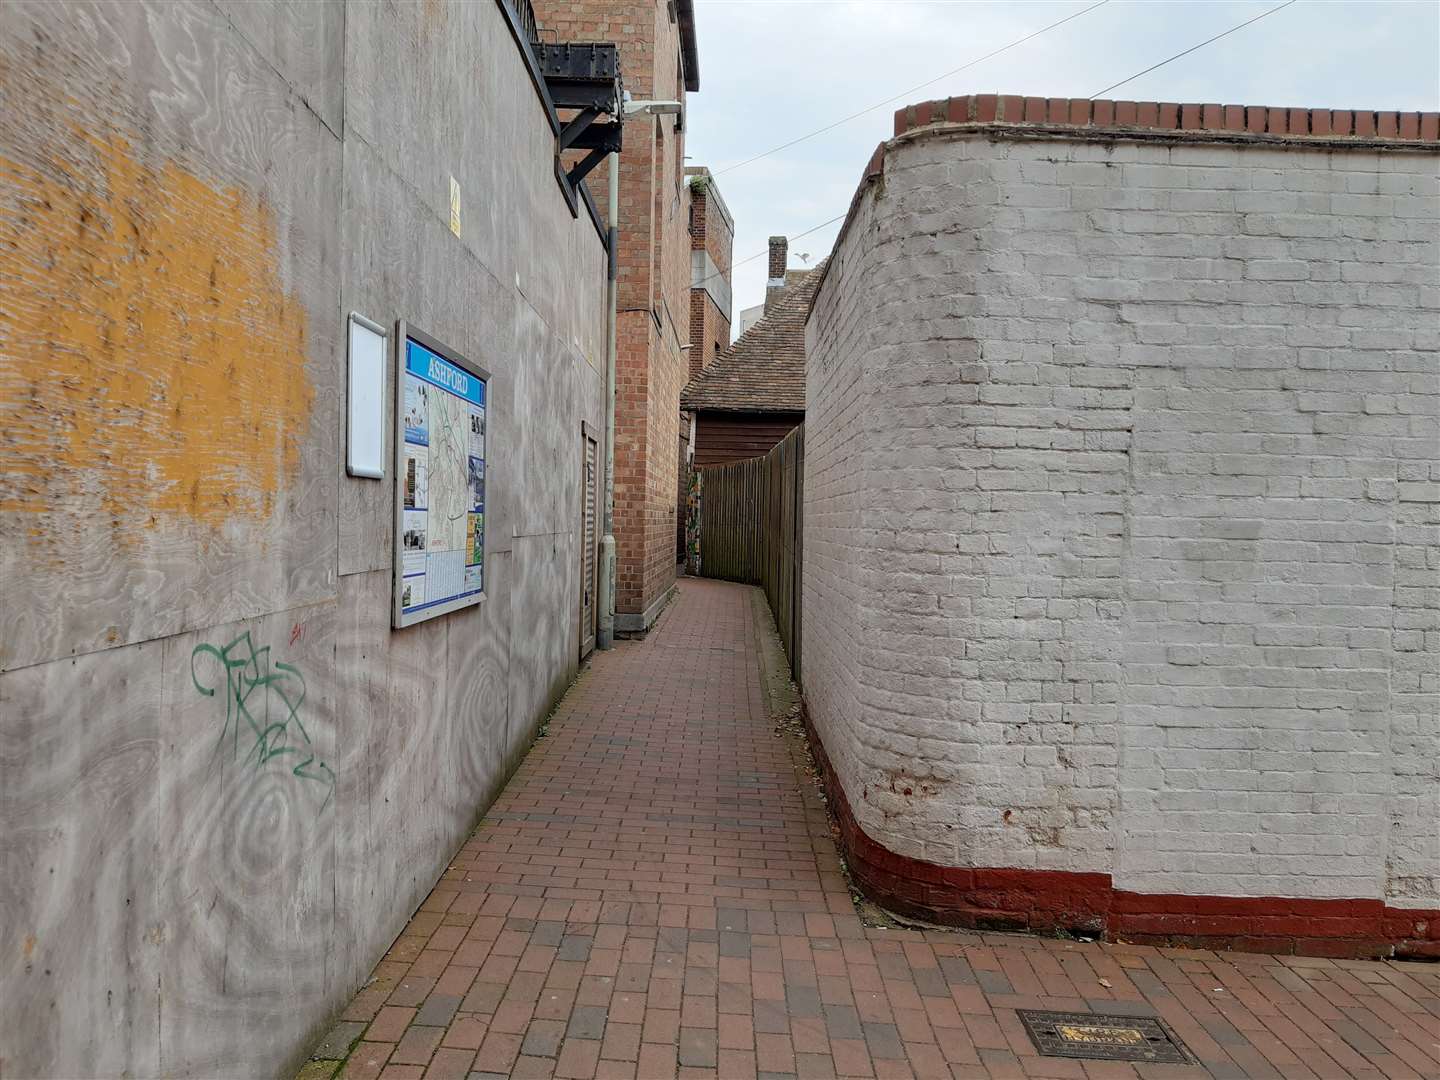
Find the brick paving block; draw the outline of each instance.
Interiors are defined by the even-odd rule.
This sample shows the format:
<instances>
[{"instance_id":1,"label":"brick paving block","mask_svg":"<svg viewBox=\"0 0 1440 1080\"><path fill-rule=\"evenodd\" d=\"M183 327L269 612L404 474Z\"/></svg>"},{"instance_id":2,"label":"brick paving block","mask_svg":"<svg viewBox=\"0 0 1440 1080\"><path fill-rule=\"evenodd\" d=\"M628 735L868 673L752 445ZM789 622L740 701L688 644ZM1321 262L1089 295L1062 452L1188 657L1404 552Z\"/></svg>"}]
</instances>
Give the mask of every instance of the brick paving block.
<instances>
[{"instance_id":1,"label":"brick paving block","mask_svg":"<svg viewBox=\"0 0 1440 1080\"><path fill-rule=\"evenodd\" d=\"M434 994L465 996L474 982L479 969L478 965L468 966L452 963L440 974L434 990Z\"/></svg>"},{"instance_id":2,"label":"brick paving block","mask_svg":"<svg viewBox=\"0 0 1440 1080\"><path fill-rule=\"evenodd\" d=\"M497 1008L489 1024L491 1031L519 1034L526 1030L537 1009L527 1001L505 1000Z\"/></svg>"},{"instance_id":3,"label":"brick paving block","mask_svg":"<svg viewBox=\"0 0 1440 1080\"><path fill-rule=\"evenodd\" d=\"M511 1070L503 1075L512 1080L547 1080L554 1075L556 1064L555 1059L520 1056L516 1060Z\"/></svg>"},{"instance_id":4,"label":"brick paving block","mask_svg":"<svg viewBox=\"0 0 1440 1080\"><path fill-rule=\"evenodd\" d=\"M546 987L539 994L531 1007L535 1018L568 1020L569 1015L575 1004L577 995L575 989L559 989L552 987Z\"/></svg>"},{"instance_id":5,"label":"brick paving block","mask_svg":"<svg viewBox=\"0 0 1440 1080\"><path fill-rule=\"evenodd\" d=\"M873 1059L904 1059L903 1042L895 1025L887 1023L873 1023L867 1022L862 1024L865 1040Z\"/></svg>"},{"instance_id":6,"label":"brick paving block","mask_svg":"<svg viewBox=\"0 0 1440 1080\"><path fill-rule=\"evenodd\" d=\"M432 993L424 1002L416 1014L413 1022L418 1025L437 1026L443 1027L449 1023L459 1008L462 998L458 995Z\"/></svg>"},{"instance_id":7,"label":"brick paving block","mask_svg":"<svg viewBox=\"0 0 1440 1080\"><path fill-rule=\"evenodd\" d=\"M442 1041L442 1047L476 1050L480 1047L488 1030L488 1026L482 1018L467 1015L458 1017L449 1026Z\"/></svg>"},{"instance_id":8,"label":"brick paving block","mask_svg":"<svg viewBox=\"0 0 1440 1080\"><path fill-rule=\"evenodd\" d=\"M829 1050L829 1039L823 1020L819 1018L791 1018L791 1040L796 1053L812 1053L827 1054Z\"/></svg>"},{"instance_id":9,"label":"brick paving block","mask_svg":"<svg viewBox=\"0 0 1440 1080\"><path fill-rule=\"evenodd\" d=\"M412 1007L386 1006L380 1010L365 1032L366 1041L397 1043L418 1011Z\"/></svg>"},{"instance_id":10,"label":"brick paving block","mask_svg":"<svg viewBox=\"0 0 1440 1080\"><path fill-rule=\"evenodd\" d=\"M952 1065L978 1065L980 1061L979 1054L965 1028L939 1028L934 1030L937 1045L943 1057ZM1028 1052L1034 1050L1028 1043L1022 1048Z\"/></svg>"},{"instance_id":11,"label":"brick paving block","mask_svg":"<svg viewBox=\"0 0 1440 1080\"><path fill-rule=\"evenodd\" d=\"M837 1074L844 1077L869 1077L875 1075L866 1041L862 1038L830 1038L830 1054L833 1060Z\"/></svg>"},{"instance_id":12,"label":"brick paving block","mask_svg":"<svg viewBox=\"0 0 1440 1080\"><path fill-rule=\"evenodd\" d=\"M642 1041L646 1043L663 1043L673 1046L678 1042L680 1023L680 1014L678 1010L667 1010L647 1008L643 1028Z\"/></svg>"},{"instance_id":13,"label":"brick paving block","mask_svg":"<svg viewBox=\"0 0 1440 1080\"><path fill-rule=\"evenodd\" d=\"M833 1080L837 1075L833 1059L827 1054L800 1053L796 1052L796 1074L803 1080Z\"/></svg>"},{"instance_id":14,"label":"brick paving block","mask_svg":"<svg viewBox=\"0 0 1440 1080\"><path fill-rule=\"evenodd\" d=\"M394 1048L393 1043L363 1041L353 1049L340 1074L342 1080L372 1080L380 1074Z\"/></svg>"},{"instance_id":15,"label":"brick paving block","mask_svg":"<svg viewBox=\"0 0 1440 1080\"><path fill-rule=\"evenodd\" d=\"M642 1026L638 1024L620 1023L611 1021L606 1024L601 1054L602 1059L624 1060L633 1062L637 1060L641 1042Z\"/></svg>"},{"instance_id":16,"label":"brick paving block","mask_svg":"<svg viewBox=\"0 0 1440 1080\"><path fill-rule=\"evenodd\" d=\"M334 1025L313 1051L311 1057L317 1059L341 1060L345 1058L354 1044L366 1030L366 1023L359 1021L342 1021Z\"/></svg>"},{"instance_id":17,"label":"brick paving block","mask_svg":"<svg viewBox=\"0 0 1440 1080\"><path fill-rule=\"evenodd\" d=\"M756 1080L757 1075L756 1058L752 1050L720 1048L717 1069L718 1075L726 1080Z\"/></svg>"},{"instance_id":18,"label":"brick paving block","mask_svg":"<svg viewBox=\"0 0 1440 1080\"><path fill-rule=\"evenodd\" d=\"M520 1052L522 1040L518 1035L491 1031L486 1035L476 1059L481 1062L486 1069L503 1073L510 1070Z\"/></svg>"},{"instance_id":19,"label":"brick paving block","mask_svg":"<svg viewBox=\"0 0 1440 1080\"><path fill-rule=\"evenodd\" d=\"M678 1011L682 1005L682 994L683 984L679 979L653 980L647 985L647 997L651 1007Z\"/></svg>"},{"instance_id":20,"label":"brick paving block","mask_svg":"<svg viewBox=\"0 0 1440 1080\"><path fill-rule=\"evenodd\" d=\"M603 1038L606 1024L607 1010L602 1006L577 1006L571 1012L566 1038L599 1040Z\"/></svg>"},{"instance_id":21,"label":"brick paving block","mask_svg":"<svg viewBox=\"0 0 1440 1080\"><path fill-rule=\"evenodd\" d=\"M719 955L734 959L749 959L751 946L750 937L747 933L720 929Z\"/></svg>"},{"instance_id":22,"label":"brick paving block","mask_svg":"<svg viewBox=\"0 0 1440 1080\"><path fill-rule=\"evenodd\" d=\"M592 1039L582 1039L566 1038L561 1046L555 1070L555 1076L575 1080L591 1080L596 1072L600 1055L600 1043Z\"/></svg>"},{"instance_id":23,"label":"brick paving block","mask_svg":"<svg viewBox=\"0 0 1440 1080\"><path fill-rule=\"evenodd\" d=\"M492 1015L506 995L506 985L476 981L462 1000L461 1012Z\"/></svg>"},{"instance_id":24,"label":"brick paving block","mask_svg":"<svg viewBox=\"0 0 1440 1080\"><path fill-rule=\"evenodd\" d=\"M922 1080L952 1076L952 1071L937 1047L932 1044L916 1043L906 1043L906 1059L916 1076Z\"/></svg>"},{"instance_id":25,"label":"brick paving block","mask_svg":"<svg viewBox=\"0 0 1440 1080\"><path fill-rule=\"evenodd\" d=\"M390 1059L391 1063L423 1065L428 1064L444 1036L444 1029L440 1027L421 1027L412 1025L405 1032Z\"/></svg>"},{"instance_id":26,"label":"brick paving block","mask_svg":"<svg viewBox=\"0 0 1440 1080\"><path fill-rule=\"evenodd\" d=\"M641 1046L637 1072L637 1077L643 1077L647 1080L668 1080L675 1077L677 1065L676 1050L674 1045L668 1044L645 1044Z\"/></svg>"},{"instance_id":27,"label":"brick paving block","mask_svg":"<svg viewBox=\"0 0 1440 1080\"><path fill-rule=\"evenodd\" d=\"M692 1027L715 1028L717 1024L717 1006L716 995L713 990L709 995L695 995L687 994L682 998L681 1019L681 1027Z\"/></svg>"},{"instance_id":28,"label":"brick paving block","mask_svg":"<svg viewBox=\"0 0 1440 1080\"><path fill-rule=\"evenodd\" d=\"M757 1068L760 1072L795 1073L795 1057L792 1043L788 1035L757 1033L756 1040Z\"/></svg>"},{"instance_id":29,"label":"brick paving block","mask_svg":"<svg viewBox=\"0 0 1440 1080\"><path fill-rule=\"evenodd\" d=\"M1101 1061L1092 1061L1086 1060L1082 1064L1088 1080L1137 1080L1139 1075L1132 1064L1125 1062Z\"/></svg>"},{"instance_id":30,"label":"brick paving block","mask_svg":"<svg viewBox=\"0 0 1440 1080\"><path fill-rule=\"evenodd\" d=\"M437 1050L424 1074L424 1080L464 1080L470 1071L470 1067L476 1056L475 1051L456 1048L442 1048Z\"/></svg>"},{"instance_id":31,"label":"brick paving block","mask_svg":"<svg viewBox=\"0 0 1440 1080\"><path fill-rule=\"evenodd\" d=\"M341 1015L342 1020L367 1022L373 1018L382 1006L394 987L394 980L383 977L375 977L372 982L358 993Z\"/></svg>"},{"instance_id":32,"label":"brick paving block","mask_svg":"<svg viewBox=\"0 0 1440 1080\"><path fill-rule=\"evenodd\" d=\"M923 1009L896 1008L894 1012L894 1023L902 1039L911 1043L931 1043L935 1041L932 1029Z\"/></svg>"},{"instance_id":33,"label":"brick paving block","mask_svg":"<svg viewBox=\"0 0 1440 1080\"><path fill-rule=\"evenodd\" d=\"M894 1015L887 996L882 992L865 991L855 994L855 1005L857 1014L863 1023L893 1023Z\"/></svg>"},{"instance_id":34,"label":"brick paving block","mask_svg":"<svg viewBox=\"0 0 1440 1080\"><path fill-rule=\"evenodd\" d=\"M827 1032L832 1039L862 1039L864 1035L858 1010L852 1006L841 1004L828 1004L822 1009Z\"/></svg>"},{"instance_id":35,"label":"brick paving block","mask_svg":"<svg viewBox=\"0 0 1440 1080\"><path fill-rule=\"evenodd\" d=\"M819 1017L821 1013L821 1003L818 988L804 985L787 985L785 999L788 1015L792 1017Z\"/></svg>"},{"instance_id":36,"label":"brick paving block","mask_svg":"<svg viewBox=\"0 0 1440 1080\"><path fill-rule=\"evenodd\" d=\"M480 969L490 955L492 943L485 940L474 939L467 937L451 959L451 968L474 968L476 973L480 973Z\"/></svg>"},{"instance_id":37,"label":"brick paving block","mask_svg":"<svg viewBox=\"0 0 1440 1080\"><path fill-rule=\"evenodd\" d=\"M556 959L563 961L583 962L588 961L593 941L593 937L589 935L573 934L567 934L560 940L556 955Z\"/></svg>"},{"instance_id":38,"label":"brick paving block","mask_svg":"<svg viewBox=\"0 0 1440 1080\"><path fill-rule=\"evenodd\" d=\"M637 1080L636 1062L614 1059L607 1059L602 1056L596 1068L596 1080Z\"/></svg>"},{"instance_id":39,"label":"brick paving block","mask_svg":"<svg viewBox=\"0 0 1440 1080\"><path fill-rule=\"evenodd\" d=\"M713 1030L682 1027L679 1033L677 1057L681 1065L705 1068L714 1068L717 1063L717 1033Z\"/></svg>"},{"instance_id":40,"label":"brick paving block","mask_svg":"<svg viewBox=\"0 0 1440 1080\"><path fill-rule=\"evenodd\" d=\"M754 1030L752 1017L747 1014L722 1014L718 1016L717 1042L720 1048L743 1050L751 1050L754 1044Z\"/></svg>"},{"instance_id":41,"label":"brick paving block","mask_svg":"<svg viewBox=\"0 0 1440 1080\"><path fill-rule=\"evenodd\" d=\"M528 1026L521 1047L521 1053L530 1056L556 1057L560 1046L565 1036L566 1024L556 1020L532 1020Z\"/></svg>"},{"instance_id":42,"label":"brick paving block","mask_svg":"<svg viewBox=\"0 0 1440 1080\"><path fill-rule=\"evenodd\" d=\"M610 1021L615 1023L634 1024L643 1024L647 999L645 994L617 993L612 997L608 1007Z\"/></svg>"},{"instance_id":43,"label":"brick paving block","mask_svg":"<svg viewBox=\"0 0 1440 1080\"><path fill-rule=\"evenodd\" d=\"M423 1066L410 1064L399 1064L391 1062L380 1072L380 1080L422 1080L425 1070Z\"/></svg>"},{"instance_id":44,"label":"brick paving block","mask_svg":"<svg viewBox=\"0 0 1440 1080\"><path fill-rule=\"evenodd\" d=\"M753 1001L748 984L721 982L717 988L717 1011L721 1014L748 1014L752 1013Z\"/></svg>"},{"instance_id":45,"label":"brick paving block","mask_svg":"<svg viewBox=\"0 0 1440 1080\"><path fill-rule=\"evenodd\" d=\"M388 1004L402 1006L418 1006L432 991L437 980L432 977L407 977L399 983L389 997Z\"/></svg>"},{"instance_id":46,"label":"brick paving block","mask_svg":"<svg viewBox=\"0 0 1440 1080\"><path fill-rule=\"evenodd\" d=\"M758 1033L789 1034L789 1017L783 1001L777 1001L756 999L753 1003L752 1012L754 1029Z\"/></svg>"},{"instance_id":47,"label":"brick paving block","mask_svg":"<svg viewBox=\"0 0 1440 1080\"><path fill-rule=\"evenodd\" d=\"M448 925L443 925L435 929L426 944L426 949L452 951L457 948L464 939L466 928L462 926Z\"/></svg>"},{"instance_id":48,"label":"brick paving block","mask_svg":"<svg viewBox=\"0 0 1440 1080\"><path fill-rule=\"evenodd\" d=\"M784 1001L786 997L786 981L780 972L770 972L754 969L752 959L752 971L751 984L752 994L757 1000Z\"/></svg>"}]
</instances>

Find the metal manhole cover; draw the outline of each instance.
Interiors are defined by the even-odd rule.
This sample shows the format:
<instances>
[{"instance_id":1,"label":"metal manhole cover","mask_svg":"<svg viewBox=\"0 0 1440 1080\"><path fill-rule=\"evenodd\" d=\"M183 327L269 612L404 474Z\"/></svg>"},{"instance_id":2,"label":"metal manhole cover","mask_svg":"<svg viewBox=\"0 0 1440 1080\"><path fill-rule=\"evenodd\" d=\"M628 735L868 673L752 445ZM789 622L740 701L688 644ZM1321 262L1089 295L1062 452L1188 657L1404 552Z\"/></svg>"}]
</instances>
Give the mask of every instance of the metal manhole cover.
<instances>
[{"instance_id":1,"label":"metal manhole cover","mask_svg":"<svg viewBox=\"0 0 1440 1080\"><path fill-rule=\"evenodd\" d=\"M1035 1046L1042 1055L1082 1059L1189 1064L1195 1060L1163 1021L1151 1018L1019 1009L1017 1013Z\"/></svg>"}]
</instances>

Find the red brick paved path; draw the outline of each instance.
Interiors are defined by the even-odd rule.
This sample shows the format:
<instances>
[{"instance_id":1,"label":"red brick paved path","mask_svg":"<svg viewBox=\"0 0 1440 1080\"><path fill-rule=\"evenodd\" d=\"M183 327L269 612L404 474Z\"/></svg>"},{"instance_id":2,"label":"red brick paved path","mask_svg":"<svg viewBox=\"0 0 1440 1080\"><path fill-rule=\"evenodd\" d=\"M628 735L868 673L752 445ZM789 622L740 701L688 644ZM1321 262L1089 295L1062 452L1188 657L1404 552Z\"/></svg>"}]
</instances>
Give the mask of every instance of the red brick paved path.
<instances>
[{"instance_id":1,"label":"red brick paved path","mask_svg":"<svg viewBox=\"0 0 1440 1080\"><path fill-rule=\"evenodd\" d=\"M655 632L594 658L488 816L316 1054L339 1059L357 1038L347 1061L314 1060L302 1075L358 1077L833 1077L1440 1077L1440 965L1286 958L1070 942L1010 935L867 929L854 912L816 788L793 765L789 738L776 735L762 694L750 588L686 579ZM1038 1057L1015 1016L1017 1006L1163 1017L1201 1060L1201 1066L1132 1065Z\"/></svg>"}]
</instances>

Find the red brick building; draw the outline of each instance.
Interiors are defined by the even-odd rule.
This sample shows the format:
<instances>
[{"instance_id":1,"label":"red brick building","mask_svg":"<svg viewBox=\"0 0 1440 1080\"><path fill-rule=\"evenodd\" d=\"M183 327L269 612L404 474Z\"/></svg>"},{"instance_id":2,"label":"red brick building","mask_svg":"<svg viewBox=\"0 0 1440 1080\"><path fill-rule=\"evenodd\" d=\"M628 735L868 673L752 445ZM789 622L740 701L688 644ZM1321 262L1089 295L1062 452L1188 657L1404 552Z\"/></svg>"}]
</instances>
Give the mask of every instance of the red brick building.
<instances>
[{"instance_id":1,"label":"red brick building","mask_svg":"<svg viewBox=\"0 0 1440 1080\"><path fill-rule=\"evenodd\" d=\"M730 343L732 313L731 274L733 255L734 221L709 170L703 166L685 168L690 196L689 228L691 241L690 347L688 370L692 379L707 367Z\"/></svg>"},{"instance_id":2,"label":"red brick building","mask_svg":"<svg viewBox=\"0 0 1440 1080\"><path fill-rule=\"evenodd\" d=\"M684 175L684 109L677 115L637 115L627 119L620 158L615 478L614 532L617 544L615 627L621 633L646 630L659 612L674 583L680 391L687 381L691 272L689 224L690 198ZM561 41L613 42L618 45L624 86L634 100L681 100L699 88L693 0L534 0L537 22ZM604 193L608 179L603 165L591 174L591 190Z\"/></svg>"},{"instance_id":3,"label":"red brick building","mask_svg":"<svg viewBox=\"0 0 1440 1080\"><path fill-rule=\"evenodd\" d=\"M696 466L723 464L765 454L805 419L805 326L822 273L820 266L808 271L787 271L787 240L779 235L771 238L764 316L701 370L694 373L682 396L682 405L694 417L692 459Z\"/></svg>"},{"instance_id":4,"label":"red brick building","mask_svg":"<svg viewBox=\"0 0 1440 1080\"><path fill-rule=\"evenodd\" d=\"M732 283L734 221L708 168L686 167L690 200L689 228L691 240L690 336L688 360L689 378L693 381L729 346L732 326ZM687 411L680 416L676 549L677 559L684 556L691 460L693 456L694 414Z\"/></svg>"}]
</instances>

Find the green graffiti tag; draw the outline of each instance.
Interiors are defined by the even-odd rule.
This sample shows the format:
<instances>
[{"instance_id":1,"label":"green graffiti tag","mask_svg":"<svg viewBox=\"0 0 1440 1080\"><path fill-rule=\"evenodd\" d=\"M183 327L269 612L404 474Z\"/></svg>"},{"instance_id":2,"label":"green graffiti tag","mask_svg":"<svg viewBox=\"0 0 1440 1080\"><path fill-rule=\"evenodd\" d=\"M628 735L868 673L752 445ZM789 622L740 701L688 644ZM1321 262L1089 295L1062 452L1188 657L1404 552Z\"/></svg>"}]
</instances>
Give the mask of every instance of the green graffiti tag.
<instances>
[{"instance_id":1,"label":"green graffiti tag","mask_svg":"<svg viewBox=\"0 0 1440 1080\"><path fill-rule=\"evenodd\" d=\"M234 760L241 760L242 736L247 739L244 759L257 769L275 759L285 759L281 764L293 764L291 775L305 781L327 785L326 796L319 809L323 811L334 793L336 775L324 761L318 761L300 714L306 695L306 682L298 667L276 660L272 665L269 645L256 648L248 631L221 648L202 642L191 651L191 672L194 688L206 697L215 697L221 687L204 683L196 666L201 657L213 657L223 670L226 707L225 723L214 750L218 754L229 736Z\"/></svg>"}]
</instances>

